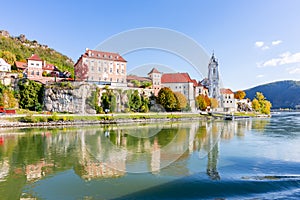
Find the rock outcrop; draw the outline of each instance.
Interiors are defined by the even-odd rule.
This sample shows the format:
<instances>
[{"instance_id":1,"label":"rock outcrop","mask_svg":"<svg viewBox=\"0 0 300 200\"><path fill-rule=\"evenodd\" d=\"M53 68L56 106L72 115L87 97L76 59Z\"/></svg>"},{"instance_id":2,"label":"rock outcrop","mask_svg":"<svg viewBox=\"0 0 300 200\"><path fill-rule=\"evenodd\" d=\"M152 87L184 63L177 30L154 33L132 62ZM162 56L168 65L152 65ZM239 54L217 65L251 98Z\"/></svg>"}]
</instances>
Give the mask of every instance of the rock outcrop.
<instances>
[{"instance_id":1,"label":"rock outcrop","mask_svg":"<svg viewBox=\"0 0 300 200\"><path fill-rule=\"evenodd\" d=\"M87 101L91 96L92 92L96 90L96 86L84 83L69 83L65 85L61 84L56 84L46 85L45 89L44 98L44 108L46 111L55 112L78 113L76 114L96 114L95 109L91 107Z\"/></svg>"}]
</instances>

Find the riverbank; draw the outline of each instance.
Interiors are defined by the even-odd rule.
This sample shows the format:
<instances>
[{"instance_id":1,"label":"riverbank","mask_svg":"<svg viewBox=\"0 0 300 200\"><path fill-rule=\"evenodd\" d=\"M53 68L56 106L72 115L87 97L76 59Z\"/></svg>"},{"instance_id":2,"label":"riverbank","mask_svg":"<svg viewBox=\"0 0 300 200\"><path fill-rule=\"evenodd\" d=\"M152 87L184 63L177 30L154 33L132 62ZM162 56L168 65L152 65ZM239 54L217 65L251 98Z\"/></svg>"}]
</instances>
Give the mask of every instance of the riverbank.
<instances>
[{"instance_id":1,"label":"riverbank","mask_svg":"<svg viewBox=\"0 0 300 200\"><path fill-rule=\"evenodd\" d=\"M127 123L131 124L136 123L147 123L163 121L170 121L193 120L198 120L200 119L205 120L211 118L210 116L206 116L195 113L125 113L107 114L87 115L65 114L57 114L55 113L51 115L43 114L38 114L8 115L0 117L0 128L7 128L14 127L18 128L35 127L45 127L68 126L88 125L103 124L122 124Z\"/></svg>"},{"instance_id":2,"label":"riverbank","mask_svg":"<svg viewBox=\"0 0 300 200\"><path fill-rule=\"evenodd\" d=\"M122 124L147 123L163 121L172 121L195 120L208 120L212 119L217 120L223 120L225 115L226 114L207 114L191 113L174 112L170 113L125 113L103 114L89 115L67 114L59 114L55 113L51 114L30 114L8 115L4 115L0 116L0 128L17 128L40 127L46 127L69 126L92 125L101 124ZM261 117L263 116L252 113L244 114L234 114L239 117L243 116L243 118Z\"/></svg>"}]
</instances>

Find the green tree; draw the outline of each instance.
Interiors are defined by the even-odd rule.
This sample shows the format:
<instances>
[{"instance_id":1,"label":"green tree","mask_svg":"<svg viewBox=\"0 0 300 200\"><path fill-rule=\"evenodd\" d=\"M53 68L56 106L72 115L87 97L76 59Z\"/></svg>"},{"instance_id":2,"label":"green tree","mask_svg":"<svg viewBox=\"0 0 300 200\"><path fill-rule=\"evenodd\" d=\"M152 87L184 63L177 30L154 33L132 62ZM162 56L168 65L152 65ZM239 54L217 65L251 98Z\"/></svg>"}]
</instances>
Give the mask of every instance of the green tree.
<instances>
[{"instance_id":1,"label":"green tree","mask_svg":"<svg viewBox=\"0 0 300 200\"><path fill-rule=\"evenodd\" d=\"M148 112L149 112L149 99L147 97L141 96L141 100L142 104L140 110L140 111L145 113Z\"/></svg>"},{"instance_id":2,"label":"green tree","mask_svg":"<svg viewBox=\"0 0 300 200\"><path fill-rule=\"evenodd\" d=\"M146 88L151 86L152 84L152 83L148 81L146 81L142 82L143 89L144 88Z\"/></svg>"},{"instance_id":3,"label":"green tree","mask_svg":"<svg viewBox=\"0 0 300 200\"><path fill-rule=\"evenodd\" d=\"M19 103L20 107L24 109L28 109L34 111L39 111L42 109L43 101L44 89L43 85L34 81L26 79L21 79L18 83L19 90L18 92L20 99L19 98Z\"/></svg>"},{"instance_id":4,"label":"green tree","mask_svg":"<svg viewBox=\"0 0 300 200\"><path fill-rule=\"evenodd\" d=\"M132 82L135 87L140 87L141 85L141 83L137 80L133 80L132 79L131 84Z\"/></svg>"},{"instance_id":5,"label":"green tree","mask_svg":"<svg viewBox=\"0 0 300 200\"><path fill-rule=\"evenodd\" d=\"M182 110L186 108L187 104L187 100L185 96L180 92L174 92L174 94L176 98L176 105L177 103L176 109L178 110Z\"/></svg>"},{"instance_id":6,"label":"green tree","mask_svg":"<svg viewBox=\"0 0 300 200\"><path fill-rule=\"evenodd\" d=\"M110 112L114 112L116 108L116 98L112 90L107 87L109 86L106 86L105 89L106 91L102 93L101 100L101 106L104 111L108 109Z\"/></svg>"},{"instance_id":7,"label":"green tree","mask_svg":"<svg viewBox=\"0 0 300 200\"><path fill-rule=\"evenodd\" d=\"M0 57L4 59L8 64L13 65L14 65L15 61L16 61L16 57L15 54L14 54L9 51L0 51Z\"/></svg>"},{"instance_id":8,"label":"green tree","mask_svg":"<svg viewBox=\"0 0 300 200\"><path fill-rule=\"evenodd\" d=\"M204 95L198 95L196 98L196 103L198 108L203 111L206 110L207 106L207 101L204 99L206 99Z\"/></svg>"},{"instance_id":9,"label":"green tree","mask_svg":"<svg viewBox=\"0 0 300 200\"><path fill-rule=\"evenodd\" d=\"M161 89L160 90L158 94L157 101L157 102L163 106L166 110L167 111L172 111L176 110L177 105L177 101L175 96L173 92L170 88L165 87Z\"/></svg>"},{"instance_id":10,"label":"green tree","mask_svg":"<svg viewBox=\"0 0 300 200\"><path fill-rule=\"evenodd\" d=\"M240 90L238 90L238 91L234 93L234 98L237 99L241 99L239 100L243 99L245 99L243 98L247 95L246 94L244 91Z\"/></svg>"},{"instance_id":11,"label":"green tree","mask_svg":"<svg viewBox=\"0 0 300 200\"><path fill-rule=\"evenodd\" d=\"M139 94L138 90L134 90L129 96L128 98L129 100L129 104L130 110L134 112L138 112L142 104L141 98Z\"/></svg>"}]
</instances>

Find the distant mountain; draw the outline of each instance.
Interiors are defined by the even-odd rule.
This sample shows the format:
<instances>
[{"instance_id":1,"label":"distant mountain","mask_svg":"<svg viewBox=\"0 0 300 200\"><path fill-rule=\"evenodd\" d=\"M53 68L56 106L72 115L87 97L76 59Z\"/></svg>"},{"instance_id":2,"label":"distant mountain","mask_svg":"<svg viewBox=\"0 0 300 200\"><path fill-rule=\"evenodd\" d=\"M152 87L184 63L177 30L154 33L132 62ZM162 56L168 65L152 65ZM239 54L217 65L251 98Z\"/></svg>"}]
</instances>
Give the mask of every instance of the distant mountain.
<instances>
[{"instance_id":1,"label":"distant mountain","mask_svg":"<svg viewBox=\"0 0 300 200\"><path fill-rule=\"evenodd\" d=\"M36 54L41 58L49 63L53 64L58 67L59 70L64 71L68 71L72 73L73 75L74 68L73 70L74 63L71 58L68 57L47 46L47 45L40 44L35 40L28 40L24 34L20 34L22 35L16 37L12 36L10 36L9 32L1 29L0 34L0 52L7 51L8 51L14 55L16 61L21 61L26 62L26 59L30 57L32 54Z\"/></svg>"},{"instance_id":2,"label":"distant mountain","mask_svg":"<svg viewBox=\"0 0 300 200\"><path fill-rule=\"evenodd\" d=\"M290 108L294 109L297 105L300 106L300 81L295 81L288 80L284 81L280 81L266 84L257 86L249 89L245 90L246 94L246 98L250 98L252 100L255 96L257 91L258 92L262 92L267 99L268 100L272 103L272 107L273 109L284 108Z\"/></svg>"}]
</instances>

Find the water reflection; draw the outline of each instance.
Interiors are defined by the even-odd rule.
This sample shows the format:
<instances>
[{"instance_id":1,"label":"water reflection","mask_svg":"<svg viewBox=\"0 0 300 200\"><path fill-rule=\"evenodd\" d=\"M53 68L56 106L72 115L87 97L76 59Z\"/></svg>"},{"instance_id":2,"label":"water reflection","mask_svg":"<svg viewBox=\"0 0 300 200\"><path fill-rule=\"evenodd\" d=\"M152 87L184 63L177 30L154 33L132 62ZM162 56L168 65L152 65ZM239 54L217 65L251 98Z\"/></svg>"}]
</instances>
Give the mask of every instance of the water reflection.
<instances>
[{"instance_id":1,"label":"water reflection","mask_svg":"<svg viewBox=\"0 0 300 200\"><path fill-rule=\"evenodd\" d=\"M103 178L122 177L128 172L138 173L141 172L176 174L184 175L189 173L188 164L189 155L193 153L203 162L207 160L206 171L207 175L213 180L218 180L221 178L218 170L218 162L220 150L220 139L225 140L230 140L234 137L243 138L246 132L252 128L257 129L257 123L250 120L235 121L200 121L157 124L141 124L133 126L125 125L123 126L119 125L56 129L35 129L3 130L0 136L1 140L0 147L0 196L10 199L15 199L19 197L25 185L70 169L74 170L75 174L85 181ZM11 192L13 187L17 192ZM263 129L261 123L258 128ZM177 167L177 169L172 168L172 165Z\"/></svg>"}]
</instances>

